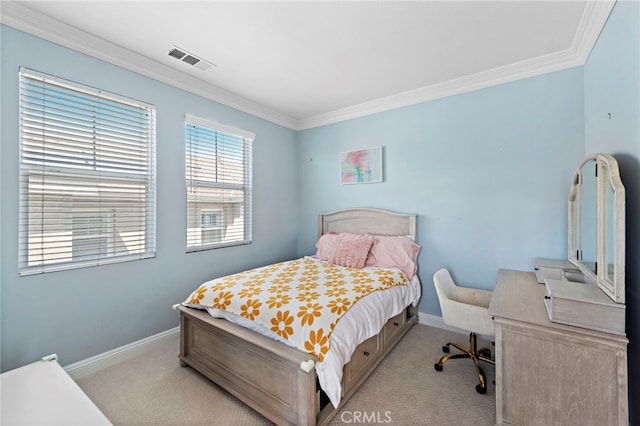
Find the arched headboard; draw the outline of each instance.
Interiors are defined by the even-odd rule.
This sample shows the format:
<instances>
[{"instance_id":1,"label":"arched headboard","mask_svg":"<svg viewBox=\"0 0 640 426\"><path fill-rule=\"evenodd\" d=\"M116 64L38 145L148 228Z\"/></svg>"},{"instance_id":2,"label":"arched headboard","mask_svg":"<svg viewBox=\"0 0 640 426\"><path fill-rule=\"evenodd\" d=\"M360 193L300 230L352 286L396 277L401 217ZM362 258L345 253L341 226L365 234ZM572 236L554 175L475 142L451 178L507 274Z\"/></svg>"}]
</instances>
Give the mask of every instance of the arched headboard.
<instances>
[{"instance_id":1,"label":"arched headboard","mask_svg":"<svg viewBox=\"0 0 640 426\"><path fill-rule=\"evenodd\" d=\"M319 237L328 232L334 232L339 233L344 232L357 233L362 234L367 233L385 235L404 235L416 240L416 231L417 215L411 214L398 213L386 210L369 208L353 208L324 213L319 214Z\"/></svg>"}]
</instances>

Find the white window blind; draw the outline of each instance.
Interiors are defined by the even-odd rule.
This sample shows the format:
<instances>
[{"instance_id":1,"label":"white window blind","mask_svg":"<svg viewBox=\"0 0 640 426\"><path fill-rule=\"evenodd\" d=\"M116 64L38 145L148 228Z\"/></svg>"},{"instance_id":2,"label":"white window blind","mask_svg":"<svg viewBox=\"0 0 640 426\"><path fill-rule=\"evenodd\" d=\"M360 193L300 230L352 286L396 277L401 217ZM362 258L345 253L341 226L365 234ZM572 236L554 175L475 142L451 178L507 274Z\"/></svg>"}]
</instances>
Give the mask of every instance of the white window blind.
<instances>
[{"instance_id":1,"label":"white window blind","mask_svg":"<svg viewBox=\"0 0 640 426\"><path fill-rule=\"evenodd\" d=\"M185 145L187 204L186 250L191 251L251 243L251 212L252 185L251 178L252 156L252 144L255 134L196 117L187 114L185 122Z\"/></svg>"},{"instance_id":2,"label":"white window blind","mask_svg":"<svg viewBox=\"0 0 640 426\"><path fill-rule=\"evenodd\" d=\"M19 253L19 273L23 275L146 258L155 256L155 227L156 205L155 170L155 107L146 104L36 72L20 68L20 102Z\"/></svg>"}]
</instances>

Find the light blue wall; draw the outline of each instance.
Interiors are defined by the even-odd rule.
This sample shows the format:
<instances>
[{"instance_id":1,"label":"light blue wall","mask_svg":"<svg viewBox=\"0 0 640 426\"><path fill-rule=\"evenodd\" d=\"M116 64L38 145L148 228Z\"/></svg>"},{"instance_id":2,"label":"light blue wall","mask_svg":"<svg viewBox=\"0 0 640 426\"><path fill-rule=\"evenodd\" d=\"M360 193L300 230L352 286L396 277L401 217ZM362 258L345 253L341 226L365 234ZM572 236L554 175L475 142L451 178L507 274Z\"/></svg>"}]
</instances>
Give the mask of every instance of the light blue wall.
<instances>
[{"instance_id":1,"label":"light blue wall","mask_svg":"<svg viewBox=\"0 0 640 426\"><path fill-rule=\"evenodd\" d=\"M554 73L304 131L299 134L300 154L300 207L298 255L313 253L316 239L315 218L319 212L357 206L382 208L419 214L418 241L423 247L419 260L419 274L424 289L419 311L440 316L440 310L431 277L438 268L447 267L461 284L490 289L494 286L498 268L533 269L535 257L566 258L567 198L570 179L584 153L583 84L582 67ZM341 186L339 152L373 146L384 146L384 183Z\"/></svg>"},{"instance_id":2,"label":"light blue wall","mask_svg":"<svg viewBox=\"0 0 640 426\"><path fill-rule=\"evenodd\" d=\"M1 337L2 371L17 367L56 351L63 366L177 326L179 317L170 305L181 301L204 280L268 263L292 258L296 256L298 198L297 169L288 165L297 163L296 133L260 119L7 27L1 26L2 139L0 160L2 185L1 228ZM23 66L115 93L143 100L157 106L157 256L153 259L18 278L17 265L18 141L18 66ZM189 113L256 133L254 145L254 212L253 243L245 246L185 254L184 113Z\"/></svg>"},{"instance_id":3,"label":"light blue wall","mask_svg":"<svg viewBox=\"0 0 640 426\"><path fill-rule=\"evenodd\" d=\"M626 318L628 345L630 401L636 401L630 404L630 424L640 424L640 407L637 403L640 397L640 294L640 180L640 3L636 1L618 1L584 68L585 96L586 152L610 152L618 161L626 193Z\"/></svg>"},{"instance_id":4,"label":"light blue wall","mask_svg":"<svg viewBox=\"0 0 640 426\"><path fill-rule=\"evenodd\" d=\"M313 253L317 235L313 223L318 212L356 206L377 207L419 214L418 238L423 247L418 271L424 287L419 311L441 315L431 278L434 271L443 266L450 268L456 279L464 284L492 288L498 267L532 270L534 257L564 258L567 250L566 203L571 176L584 155L594 152L611 152L618 160L627 193L627 334L629 338L629 400L640 394L640 368L636 365L640 357L640 266L640 168L640 2L618 1L585 66L451 97L397 110L300 132L300 209L298 255ZM342 186L339 179L339 152L384 145L385 182L378 184ZM635 424L640 414L634 404L630 404L630 424Z\"/></svg>"},{"instance_id":5,"label":"light blue wall","mask_svg":"<svg viewBox=\"0 0 640 426\"><path fill-rule=\"evenodd\" d=\"M532 269L535 256L559 258L566 256L566 198L571 174L586 152L611 152L617 157L627 192L627 320L631 366L640 355L640 263L633 261L640 256L640 89L640 3L619 1L585 66L296 133L251 116L3 26L1 34L2 144L0 152L1 193L0 250L2 371L24 364L56 351L65 365L176 326L178 316L170 309L202 280L270 262L315 252L317 213L354 206L377 207L419 214L418 239L423 246L419 271L424 289L419 311L440 315L431 277L435 270L446 265L460 283L492 289L498 268ZM17 76L20 65L153 103L158 109L158 257L150 260L21 278L17 277L17 177L18 159ZM190 254L184 254L184 181L182 121L186 112L258 133L254 147L254 243L249 246ZM341 186L339 152L383 145L385 181L379 184ZM630 367L630 400L640 393L640 367ZM285 166L298 163L298 169Z\"/></svg>"}]
</instances>

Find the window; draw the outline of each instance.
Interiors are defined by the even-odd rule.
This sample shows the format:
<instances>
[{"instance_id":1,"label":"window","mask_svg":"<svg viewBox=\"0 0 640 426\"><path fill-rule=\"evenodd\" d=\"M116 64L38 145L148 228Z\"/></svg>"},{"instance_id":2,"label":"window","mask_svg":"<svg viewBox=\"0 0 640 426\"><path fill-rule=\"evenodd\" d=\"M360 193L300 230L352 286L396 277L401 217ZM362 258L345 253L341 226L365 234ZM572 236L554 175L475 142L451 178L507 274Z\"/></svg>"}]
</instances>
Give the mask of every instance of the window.
<instances>
[{"instance_id":1,"label":"window","mask_svg":"<svg viewBox=\"0 0 640 426\"><path fill-rule=\"evenodd\" d=\"M202 210L201 215L201 227L207 229L215 228L218 229L222 228L223 221L222 214L222 210Z\"/></svg>"},{"instance_id":2,"label":"window","mask_svg":"<svg viewBox=\"0 0 640 426\"><path fill-rule=\"evenodd\" d=\"M222 210L201 210L201 241L204 243L216 243L221 242L222 236L223 223Z\"/></svg>"},{"instance_id":3,"label":"window","mask_svg":"<svg viewBox=\"0 0 640 426\"><path fill-rule=\"evenodd\" d=\"M20 83L19 273L23 275L155 257L155 108L140 102L26 69L20 68Z\"/></svg>"},{"instance_id":4,"label":"window","mask_svg":"<svg viewBox=\"0 0 640 426\"><path fill-rule=\"evenodd\" d=\"M187 115L185 123L185 136L186 146L185 153L187 202L186 251L192 251L251 243L251 173L252 145L254 134L193 116Z\"/></svg>"}]
</instances>

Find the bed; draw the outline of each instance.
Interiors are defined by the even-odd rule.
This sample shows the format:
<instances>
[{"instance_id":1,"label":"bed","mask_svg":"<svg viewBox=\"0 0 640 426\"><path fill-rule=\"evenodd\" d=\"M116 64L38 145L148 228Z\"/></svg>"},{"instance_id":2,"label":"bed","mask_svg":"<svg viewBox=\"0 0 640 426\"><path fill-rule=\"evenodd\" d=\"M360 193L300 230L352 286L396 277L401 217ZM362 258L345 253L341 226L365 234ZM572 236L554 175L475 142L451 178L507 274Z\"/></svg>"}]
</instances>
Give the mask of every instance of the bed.
<instances>
[{"instance_id":1,"label":"bed","mask_svg":"<svg viewBox=\"0 0 640 426\"><path fill-rule=\"evenodd\" d=\"M321 387L317 371L322 359L241 325L224 319L214 317L206 310L180 305L176 307L180 313L180 362L182 366L190 366L269 419L277 424L308 425L325 425L350 397L418 319L416 306L419 296L419 280L417 297L413 294L411 303L402 306L385 322L386 317L380 319L380 326L373 335L360 342L351 342L355 348L348 361L342 368L339 386L340 392L339 401L328 397ZM416 233L416 215L398 213L376 209L347 209L319 215L319 235L352 233L408 237L415 241ZM415 285L417 274L411 281Z\"/></svg>"}]
</instances>

